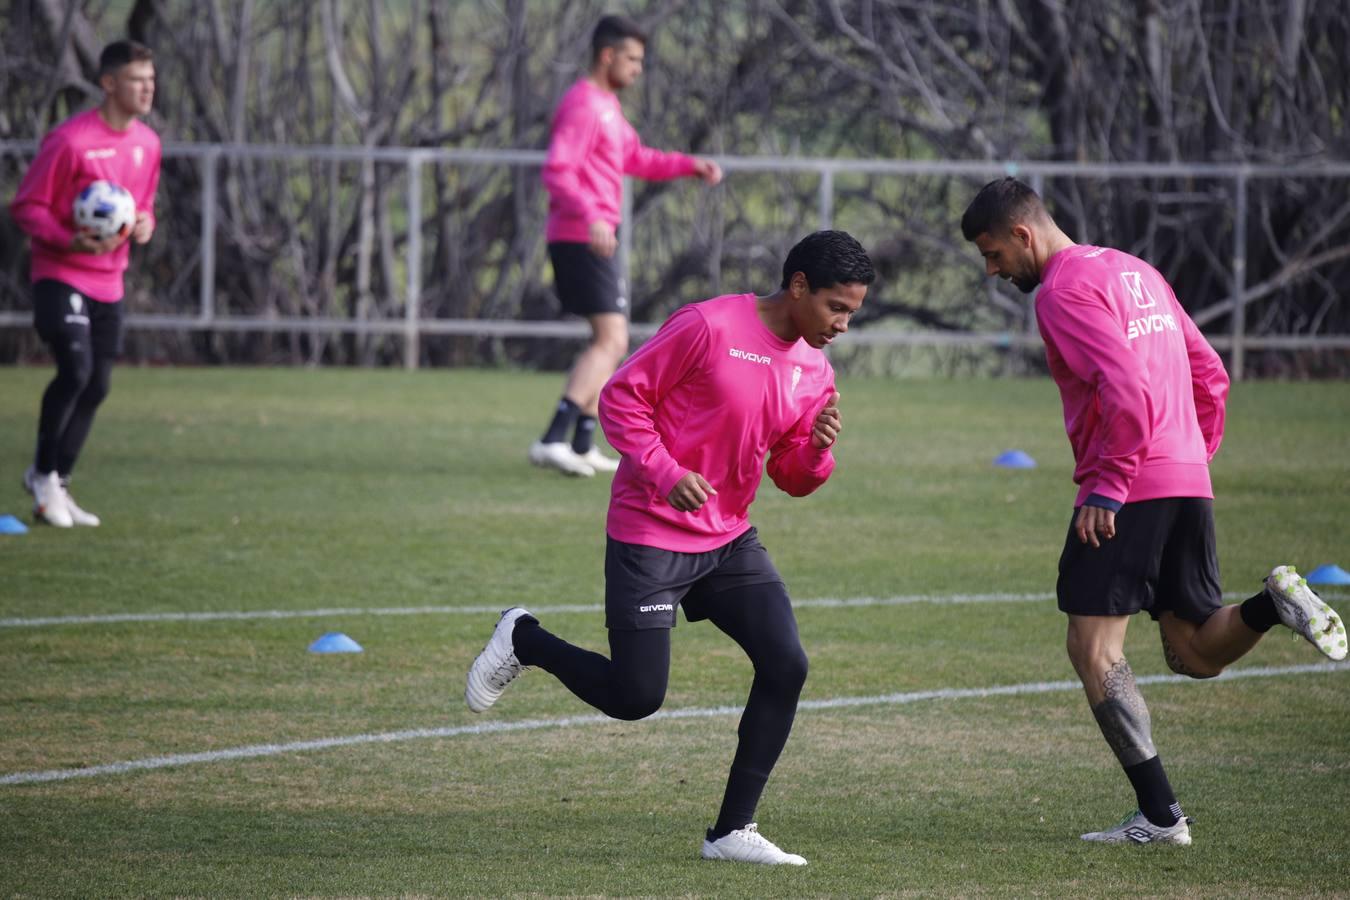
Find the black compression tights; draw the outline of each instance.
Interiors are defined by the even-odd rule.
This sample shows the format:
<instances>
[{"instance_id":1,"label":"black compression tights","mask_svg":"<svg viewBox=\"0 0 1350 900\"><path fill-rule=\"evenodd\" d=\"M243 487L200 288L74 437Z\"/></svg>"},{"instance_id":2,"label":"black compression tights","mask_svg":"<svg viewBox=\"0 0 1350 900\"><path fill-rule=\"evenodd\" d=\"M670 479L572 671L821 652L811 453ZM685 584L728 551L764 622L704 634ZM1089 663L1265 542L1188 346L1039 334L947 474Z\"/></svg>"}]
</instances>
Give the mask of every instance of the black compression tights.
<instances>
[{"instance_id":1,"label":"black compression tights","mask_svg":"<svg viewBox=\"0 0 1350 900\"><path fill-rule=\"evenodd\" d=\"M704 606L712 622L744 649L754 668L754 679L738 730L739 739L715 833L751 823L761 792L789 736L808 666L788 597L782 584L760 584L726 591L713 596ZM514 629L515 653L522 664L546 669L586 703L615 718L630 720L645 718L660 708L666 692L670 662L670 632L665 629L609 632L610 658L573 646L533 623L523 622Z\"/></svg>"},{"instance_id":2,"label":"black compression tights","mask_svg":"<svg viewBox=\"0 0 1350 900\"><path fill-rule=\"evenodd\" d=\"M57 471L63 476L68 476L73 468L92 425L98 407L108 395L113 358L93 351L86 343L74 350L69 346L53 346L58 372L47 388L42 398L38 439L34 465L39 472Z\"/></svg>"}]
</instances>

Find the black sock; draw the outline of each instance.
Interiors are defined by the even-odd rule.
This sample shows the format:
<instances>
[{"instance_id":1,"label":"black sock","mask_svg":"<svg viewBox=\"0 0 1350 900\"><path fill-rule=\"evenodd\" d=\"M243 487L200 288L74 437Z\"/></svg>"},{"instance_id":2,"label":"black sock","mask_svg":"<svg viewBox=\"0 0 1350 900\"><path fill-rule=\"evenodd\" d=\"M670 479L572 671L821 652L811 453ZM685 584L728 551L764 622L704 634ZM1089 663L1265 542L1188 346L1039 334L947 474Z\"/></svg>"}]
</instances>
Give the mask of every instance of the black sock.
<instances>
[{"instance_id":1,"label":"black sock","mask_svg":"<svg viewBox=\"0 0 1350 900\"><path fill-rule=\"evenodd\" d=\"M1151 823L1160 827L1171 827L1182 817L1181 810L1158 755L1148 760L1123 769L1135 790L1139 808Z\"/></svg>"},{"instance_id":2,"label":"black sock","mask_svg":"<svg viewBox=\"0 0 1350 900\"><path fill-rule=\"evenodd\" d=\"M524 655L528 655L528 645L532 636L539 633L539 621L531 615L527 614L519 617L513 626L512 637L513 650L519 662L523 665L532 665L522 658L522 644L525 644Z\"/></svg>"},{"instance_id":3,"label":"black sock","mask_svg":"<svg viewBox=\"0 0 1350 900\"><path fill-rule=\"evenodd\" d=\"M557 443L565 441L568 432L576 421L581 412L580 407L565 396L560 399L551 423L541 440L545 443Z\"/></svg>"},{"instance_id":4,"label":"black sock","mask_svg":"<svg viewBox=\"0 0 1350 900\"><path fill-rule=\"evenodd\" d=\"M577 417L574 435L572 442L572 449L579 455L584 455L592 449L594 442L594 435L597 425L597 421L595 417L583 414Z\"/></svg>"},{"instance_id":5,"label":"black sock","mask_svg":"<svg viewBox=\"0 0 1350 900\"><path fill-rule=\"evenodd\" d=\"M1248 599L1241 604L1239 611L1244 624L1256 632L1265 633L1281 622L1275 603L1268 593L1264 588L1262 592Z\"/></svg>"}]
</instances>

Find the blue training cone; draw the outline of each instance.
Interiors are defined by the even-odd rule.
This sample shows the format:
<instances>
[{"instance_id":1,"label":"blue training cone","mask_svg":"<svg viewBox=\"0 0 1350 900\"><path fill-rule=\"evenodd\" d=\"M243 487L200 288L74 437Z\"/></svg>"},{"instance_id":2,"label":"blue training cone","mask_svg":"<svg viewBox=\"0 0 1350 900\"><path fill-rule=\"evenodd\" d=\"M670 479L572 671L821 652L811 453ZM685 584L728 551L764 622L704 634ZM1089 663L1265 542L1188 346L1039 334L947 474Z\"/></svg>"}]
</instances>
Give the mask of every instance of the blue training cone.
<instances>
[{"instance_id":1,"label":"blue training cone","mask_svg":"<svg viewBox=\"0 0 1350 900\"><path fill-rule=\"evenodd\" d=\"M19 519L12 515L0 515L0 534L20 535L27 533L28 529Z\"/></svg>"},{"instance_id":2,"label":"blue training cone","mask_svg":"<svg viewBox=\"0 0 1350 900\"><path fill-rule=\"evenodd\" d=\"M1341 585L1350 584L1350 572L1347 572L1339 566L1334 564L1327 564L1318 567L1304 577L1309 584L1322 584Z\"/></svg>"},{"instance_id":3,"label":"blue training cone","mask_svg":"<svg viewBox=\"0 0 1350 900\"><path fill-rule=\"evenodd\" d=\"M329 632L316 639L308 648L309 652L318 653L356 653L363 652L363 648L355 641L341 632Z\"/></svg>"},{"instance_id":4,"label":"blue training cone","mask_svg":"<svg viewBox=\"0 0 1350 900\"><path fill-rule=\"evenodd\" d=\"M1004 452L994 459L993 464L998 467L1021 469L1028 469L1037 467L1036 461L1024 451L1013 449Z\"/></svg>"}]
</instances>

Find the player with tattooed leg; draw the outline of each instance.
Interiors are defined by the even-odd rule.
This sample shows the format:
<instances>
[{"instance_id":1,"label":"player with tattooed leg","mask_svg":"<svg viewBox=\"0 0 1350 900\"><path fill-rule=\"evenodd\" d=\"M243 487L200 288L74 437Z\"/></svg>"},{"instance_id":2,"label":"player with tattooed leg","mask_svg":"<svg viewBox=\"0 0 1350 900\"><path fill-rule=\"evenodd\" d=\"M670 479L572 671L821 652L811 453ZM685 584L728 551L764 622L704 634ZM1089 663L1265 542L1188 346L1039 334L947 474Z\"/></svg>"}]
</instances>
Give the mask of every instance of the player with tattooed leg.
<instances>
[{"instance_id":1,"label":"player with tattooed leg","mask_svg":"<svg viewBox=\"0 0 1350 900\"><path fill-rule=\"evenodd\" d=\"M987 274L1010 280L1026 294L1040 286L1035 302L1050 373L1059 387L1079 492L1059 566L1057 592L1060 609L1068 615L1067 653L1083 684L1094 717L1136 793L1138 807L1114 827L1081 835L1093 842L1191 844L1190 824L1177 800L1152 739L1150 715L1123 650L1129 617L1143 610L1158 622L1165 663L1174 671L1195 678L1212 678L1255 646L1265 632L1279 623L1297 631L1333 661L1346 658L1346 630L1338 614L1317 596L1290 565L1273 569L1260 592L1240 604L1223 606L1219 579L1209 465L1222 440L1229 380L1219 358L1177 300L1167 281L1145 261L1114 249L1076 244L1057 226L1034 191L1013 178L986 184L964 213L961 230L984 257Z\"/></svg>"}]
</instances>

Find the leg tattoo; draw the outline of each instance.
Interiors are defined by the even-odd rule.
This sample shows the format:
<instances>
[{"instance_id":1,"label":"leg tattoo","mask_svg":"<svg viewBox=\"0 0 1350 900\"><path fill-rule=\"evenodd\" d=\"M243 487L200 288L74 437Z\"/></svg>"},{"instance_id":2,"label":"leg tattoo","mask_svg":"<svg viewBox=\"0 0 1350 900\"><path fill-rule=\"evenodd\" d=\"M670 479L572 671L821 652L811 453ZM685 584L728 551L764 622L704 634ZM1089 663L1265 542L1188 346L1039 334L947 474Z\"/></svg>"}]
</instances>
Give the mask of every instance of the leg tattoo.
<instances>
[{"instance_id":1,"label":"leg tattoo","mask_svg":"<svg viewBox=\"0 0 1350 900\"><path fill-rule=\"evenodd\" d=\"M1218 673L1209 673L1199 672L1187 666L1173 647L1168 638L1166 630L1159 628L1164 658L1166 663L1173 672L1197 679L1204 679L1216 677Z\"/></svg>"},{"instance_id":2,"label":"leg tattoo","mask_svg":"<svg viewBox=\"0 0 1350 900\"><path fill-rule=\"evenodd\" d=\"M1107 742L1124 768L1152 759L1157 753L1151 738L1151 719L1145 702L1137 687L1133 673L1127 661L1123 657L1109 669L1102 681L1106 699L1094 707L1092 711Z\"/></svg>"}]
</instances>

